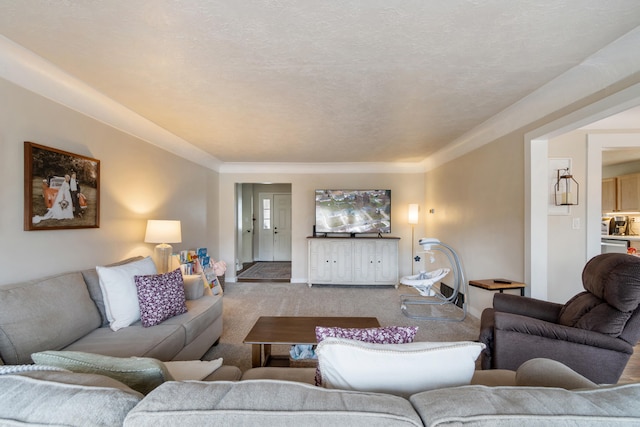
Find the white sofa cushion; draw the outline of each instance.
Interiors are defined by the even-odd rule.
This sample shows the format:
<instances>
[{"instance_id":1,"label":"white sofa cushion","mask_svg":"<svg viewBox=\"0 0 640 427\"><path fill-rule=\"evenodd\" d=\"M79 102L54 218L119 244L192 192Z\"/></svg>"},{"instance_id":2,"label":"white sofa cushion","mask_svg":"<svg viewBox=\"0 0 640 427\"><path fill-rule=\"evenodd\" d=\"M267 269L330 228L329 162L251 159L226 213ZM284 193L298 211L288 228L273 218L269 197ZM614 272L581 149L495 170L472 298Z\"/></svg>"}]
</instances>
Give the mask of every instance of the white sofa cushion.
<instances>
[{"instance_id":1,"label":"white sofa cushion","mask_svg":"<svg viewBox=\"0 0 640 427\"><path fill-rule=\"evenodd\" d=\"M406 397L421 391L469 384L475 369L475 361L484 347L483 343L469 342L418 342L402 344L375 344L337 338L327 338L317 345L317 354L324 387L338 389L389 393Z\"/></svg>"},{"instance_id":2,"label":"white sofa cushion","mask_svg":"<svg viewBox=\"0 0 640 427\"><path fill-rule=\"evenodd\" d=\"M140 319L140 312L138 300L137 289L134 280L135 275L153 275L157 273L155 265L153 261L149 256L141 260L122 265L109 267L97 266L96 269L99 277L100 285L104 300L106 313L110 327L114 331L126 327Z\"/></svg>"}]
</instances>

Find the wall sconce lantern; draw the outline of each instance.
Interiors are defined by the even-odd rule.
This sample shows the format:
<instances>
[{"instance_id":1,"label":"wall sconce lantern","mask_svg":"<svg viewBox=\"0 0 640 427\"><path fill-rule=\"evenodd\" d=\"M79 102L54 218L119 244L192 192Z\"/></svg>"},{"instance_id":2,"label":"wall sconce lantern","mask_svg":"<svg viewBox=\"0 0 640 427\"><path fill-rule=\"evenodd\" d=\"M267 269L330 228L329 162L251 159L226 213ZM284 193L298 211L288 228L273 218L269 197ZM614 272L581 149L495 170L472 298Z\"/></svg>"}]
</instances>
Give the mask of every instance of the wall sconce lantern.
<instances>
[{"instance_id":1,"label":"wall sconce lantern","mask_svg":"<svg viewBox=\"0 0 640 427\"><path fill-rule=\"evenodd\" d=\"M579 205L579 183L574 178L567 167L563 169L558 169L556 182L554 186L555 200L555 205L560 206Z\"/></svg>"}]
</instances>

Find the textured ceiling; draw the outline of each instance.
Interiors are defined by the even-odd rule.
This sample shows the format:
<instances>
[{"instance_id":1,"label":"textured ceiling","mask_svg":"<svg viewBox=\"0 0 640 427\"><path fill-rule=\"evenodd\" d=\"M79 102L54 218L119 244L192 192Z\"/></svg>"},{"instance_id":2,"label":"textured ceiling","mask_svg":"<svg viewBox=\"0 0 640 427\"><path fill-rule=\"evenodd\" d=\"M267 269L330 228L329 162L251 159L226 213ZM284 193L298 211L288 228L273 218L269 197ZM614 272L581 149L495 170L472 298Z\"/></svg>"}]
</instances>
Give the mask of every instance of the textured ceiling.
<instances>
[{"instance_id":1,"label":"textured ceiling","mask_svg":"<svg viewBox=\"0 0 640 427\"><path fill-rule=\"evenodd\" d=\"M421 160L577 64L637 26L640 21L640 3L636 0L363 0L346 1L130 0L90 1L56 0L0 1L0 33L158 125L225 162L415 162Z\"/></svg>"}]
</instances>

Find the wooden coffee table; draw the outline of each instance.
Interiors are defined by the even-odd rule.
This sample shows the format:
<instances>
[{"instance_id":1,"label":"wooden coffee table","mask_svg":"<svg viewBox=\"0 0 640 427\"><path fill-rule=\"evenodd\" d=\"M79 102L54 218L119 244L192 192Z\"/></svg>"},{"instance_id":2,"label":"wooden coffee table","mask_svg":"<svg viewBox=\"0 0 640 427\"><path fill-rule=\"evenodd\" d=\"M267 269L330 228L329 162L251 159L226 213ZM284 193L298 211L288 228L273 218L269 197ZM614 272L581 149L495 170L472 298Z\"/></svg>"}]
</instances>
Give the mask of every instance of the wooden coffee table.
<instances>
[{"instance_id":1,"label":"wooden coffee table","mask_svg":"<svg viewBox=\"0 0 640 427\"><path fill-rule=\"evenodd\" d=\"M316 345L315 326L354 328L371 328L380 326L376 317L309 317L261 316L245 338L243 343L252 345L252 367L266 366L275 359L281 360L285 357L271 355L271 346L281 344L287 345L304 344Z\"/></svg>"}]
</instances>

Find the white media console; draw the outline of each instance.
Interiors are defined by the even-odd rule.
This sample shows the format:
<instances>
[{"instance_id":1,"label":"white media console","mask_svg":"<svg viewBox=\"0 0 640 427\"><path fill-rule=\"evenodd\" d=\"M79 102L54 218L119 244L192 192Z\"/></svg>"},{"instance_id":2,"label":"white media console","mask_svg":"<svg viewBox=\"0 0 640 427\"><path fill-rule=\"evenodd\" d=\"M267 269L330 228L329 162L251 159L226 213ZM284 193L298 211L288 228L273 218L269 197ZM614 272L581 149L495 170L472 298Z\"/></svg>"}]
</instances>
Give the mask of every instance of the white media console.
<instances>
[{"instance_id":1,"label":"white media console","mask_svg":"<svg viewBox=\"0 0 640 427\"><path fill-rule=\"evenodd\" d=\"M395 237L308 237L308 285L322 284L359 285L391 285L398 286L398 248L399 238Z\"/></svg>"}]
</instances>

